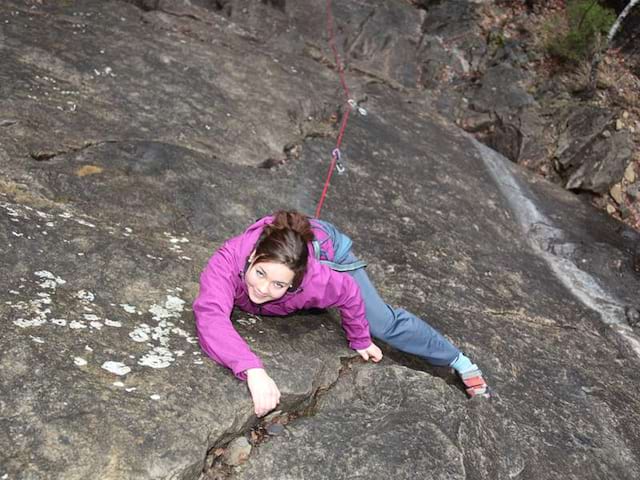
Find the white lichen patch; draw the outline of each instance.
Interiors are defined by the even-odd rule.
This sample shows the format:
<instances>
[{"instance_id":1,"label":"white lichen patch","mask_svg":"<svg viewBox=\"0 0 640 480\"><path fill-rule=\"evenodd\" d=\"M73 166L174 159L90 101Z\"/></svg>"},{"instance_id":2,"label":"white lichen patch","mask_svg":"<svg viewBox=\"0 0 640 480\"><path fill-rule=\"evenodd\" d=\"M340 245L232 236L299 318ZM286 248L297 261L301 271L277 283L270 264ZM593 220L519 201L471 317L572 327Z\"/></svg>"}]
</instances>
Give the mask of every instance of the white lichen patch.
<instances>
[{"instance_id":1,"label":"white lichen patch","mask_svg":"<svg viewBox=\"0 0 640 480\"><path fill-rule=\"evenodd\" d=\"M252 325L256 323L256 318L254 317L250 317L248 318L241 318L237 320L237 323L246 326Z\"/></svg>"},{"instance_id":2,"label":"white lichen patch","mask_svg":"<svg viewBox=\"0 0 640 480\"><path fill-rule=\"evenodd\" d=\"M96 228L97 227L93 224L87 221L80 219L74 218L74 221L79 224L85 226L92 228Z\"/></svg>"},{"instance_id":3,"label":"white lichen patch","mask_svg":"<svg viewBox=\"0 0 640 480\"><path fill-rule=\"evenodd\" d=\"M93 352L93 348L88 345L85 345L85 350L91 352Z\"/></svg>"},{"instance_id":4,"label":"white lichen patch","mask_svg":"<svg viewBox=\"0 0 640 480\"><path fill-rule=\"evenodd\" d=\"M22 328L34 327L39 326L45 323L46 323L46 319L30 319L28 320L23 318L19 318L19 319L13 321L14 324Z\"/></svg>"},{"instance_id":5,"label":"white lichen patch","mask_svg":"<svg viewBox=\"0 0 640 480\"><path fill-rule=\"evenodd\" d=\"M116 387L120 387L120 388L125 386L125 384L124 383L120 381L115 381L117 382L113 382L113 385Z\"/></svg>"},{"instance_id":6,"label":"white lichen patch","mask_svg":"<svg viewBox=\"0 0 640 480\"><path fill-rule=\"evenodd\" d=\"M87 321L95 321L99 320L99 317L97 315L93 314L83 314L84 319Z\"/></svg>"},{"instance_id":7,"label":"white lichen patch","mask_svg":"<svg viewBox=\"0 0 640 480\"><path fill-rule=\"evenodd\" d=\"M92 292L85 290L78 290L80 291L76 292L75 297L85 302L93 302L95 298L95 296Z\"/></svg>"},{"instance_id":8,"label":"white lichen patch","mask_svg":"<svg viewBox=\"0 0 640 480\"><path fill-rule=\"evenodd\" d=\"M152 351L147 352L138 362L139 365L146 366L157 369L160 368L165 368L171 365L175 360L175 358L172 352L166 348L161 346L157 346L159 347L154 347Z\"/></svg>"},{"instance_id":9,"label":"white lichen patch","mask_svg":"<svg viewBox=\"0 0 640 480\"><path fill-rule=\"evenodd\" d=\"M74 320L69 323L69 328L74 329L84 329L88 328L84 323L79 321Z\"/></svg>"},{"instance_id":10,"label":"white lichen patch","mask_svg":"<svg viewBox=\"0 0 640 480\"><path fill-rule=\"evenodd\" d=\"M45 308L45 305L51 304L51 299L48 293L43 293L41 292L37 294L40 298L32 300L27 304L26 302L18 302L10 307L18 310L30 314L32 318L20 318L12 322L17 326L23 328L40 326L47 322L47 315L52 312L50 308Z\"/></svg>"},{"instance_id":11,"label":"white lichen patch","mask_svg":"<svg viewBox=\"0 0 640 480\"><path fill-rule=\"evenodd\" d=\"M163 232L166 237L168 237L169 241L174 244L179 243L187 243L190 241L185 237L175 237L172 233L168 232Z\"/></svg>"},{"instance_id":12,"label":"white lichen patch","mask_svg":"<svg viewBox=\"0 0 640 480\"><path fill-rule=\"evenodd\" d=\"M149 325L142 323L131 332L130 331L129 336L133 341L141 343L146 342L150 339L151 328Z\"/></svg>"},{"instance_id":13,"label":"white lichen patch","mask_svg":"<svg viewBox=\"0 0 640 480\"><path fill-rule=\"evenodd\" d=\"M52 272L44 270L34 272L35 275L43 280L39 285L42 288L52 289L55 290L58 285L62 285L66 283L66 281L59 277L56 277Z\"/></svg>"},{"instance_id":14,"label":"white lichen patch","mask_svg":"<svg viewBox=\"0 0 640 480\"><path fill-rule=\"evenodd\" d=\"M38 292L36 295L41 298L39 299L41 300L35 300L35 302L39 302L42 304L51 304L52 302L51 298L49 293L43 292Z\"/></svg>"},{"instance_id":15,"label":"white lichen patch","mask_svg":"<svg viewBox=\"0 0 640 480\"><path fill-rule=\"evenodd\" d=\"M56 325L61 326L65 326L67 325L67 321L66 319L54 318L55 319L51 319L50 322Z\"/></svg>"},{"instance_id":16,"label":"white lichen patch","mask_svg":"<svg viewBox=\"0 0 640 480\"><path fill-rule=\"evenodd\" d=\"M157 394L153 394L149 397L153 400L157 400L156 401L161 399L161 396Z\"/></svg>"},{"instance_id":17,"label":"white lichen patch","mask_svg":"<svg viewBox=\"0 0 640 480\"><path fill-rule=\"evenodd\" d=\"M16 217L19 216L19 213L14 209L3 204L2 206L6 211L8 215L12 217Z\"/></svg>"},{"instance_id":18,"label":"white lichen patch","mask_svg":"<svg viewBox=\"0 0 640 480\"><path fill-rule=\"evenodd\" d=\"M46 342L40 337L39 337L31 335L30 338L36 343L43 344Z\"/></svg>"},{"instance_id":19,"label":"white lichen patch","mask_svg":"<svg viewBox=\"0 0 640 480\"><path fill-rule=\"evenodd\" d=\"M125 375L131 371L131 368L127 366L122 362L110 361L105 361L101 367L109 372L120 376Z\"/></svg>"},{"instance_id":20,"label":"white lichen patch","mask_svg":"<svg viewBox=\"0 0 640 480\"><path fill-rule=\"evenodd\" d=\"M103 325L101 322L97 321L93 321L91 322L90 323L90 327L97 330L101 330L103 326Z\"/></svg>"},{"instance_id":21,"label":"white lichen patch","mask_svg":"<svg viewBox=\"0 0 640 480\"><path fill-rule=\"evenodd\" d=\"M166 236L171 244L168 250L178 253L182 253L182 248L180 244L189 243L189 240L185 237L177 237L172 234L168 232L164 232L165 238Z\"/></svg>"},{"instance_id":22,"label":"white lichen patch","mask_svg":"<svg viewBox=\"0 0 640 480\"><path fill-rule=\"evenodd\" d=\"M80 357L74 357L74 364L80 367L85 366L89 363L86 360Z\"/></svg>"},{"instance_id":23,"label":"white lichen patch","mask_svg":"<svg viewBox=\"0 0 640 480\"><path fill-rule=\"evenodd\" d=\"M136 308L137 307L126 304L120 304L121 307L128 313L136 313Z\"/></svg>"},{"instance_id":24,"label":"white lichen patch","mask_svg":"<svg viewBox=\"0 0 640 480\"><path fill-rule=\"evenodd\" d=\"M133 392L137 390L137 388L135 387L128 387L130 388L126 388L125 391L131 393L129 392Z\"/></svg>"},{"instance_id":25,"label":"white lichen patch","mask_svg":"<svg viewBox=\"0 0 640 480\"><path fill-rule=\"evenodd\" d=\"M165 302L164 306L155 304L150 307L148 311L152 313L154 320L161 321L168 318L178 318L180 317L184 307L185 301L173 295L167 295L167 299Z\"/></svg>"},{"instance_id":26,"label":"white lichen patch","mask_svg":"<svg viewBox=\"0 0 640 480\"><path fill-rule=\"evenodd\" d=\"M106 319L105 318L104 323L106 326L119 328L122 327L122 323L118 321L108 320L110 319Z\"/></svg>"},{"instance_id":27,"label":"white lichen patch","mask_svg":"<svg viewBox=\"0 0 640 480\"><path fill-rule=\"evenodd\" d=\"M164 304L153 304L148 310L157 323L154 327L144 323L138 325L128 336L133 340L140 343L146 343L152 348L138 360L138 364L152 368L167 368L175 361L176 357L184 355L184 350L178 350L174 353L168 348L171 334L185 338L188 342L191 337L187 332L175 326L174 320L180 318L184 310L185 301L174 295L167 295ZM173 292L179 289L168 290Z\"/></svg>"}]
</instances>

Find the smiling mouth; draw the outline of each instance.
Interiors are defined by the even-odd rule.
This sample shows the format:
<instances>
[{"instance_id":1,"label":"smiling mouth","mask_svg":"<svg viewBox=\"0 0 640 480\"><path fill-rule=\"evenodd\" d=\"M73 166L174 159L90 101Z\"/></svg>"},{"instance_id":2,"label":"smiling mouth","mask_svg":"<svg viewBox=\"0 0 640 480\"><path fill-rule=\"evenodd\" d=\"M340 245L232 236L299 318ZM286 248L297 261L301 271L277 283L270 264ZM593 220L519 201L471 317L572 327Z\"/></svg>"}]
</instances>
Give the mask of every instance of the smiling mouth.
<instances>
[{"instance_id":1,"label":"smiling mouth","mask_svg":"<svg viewBox=\"0 0 640 480\"><path fill-rule=\"evenodd\" d=\"M264 294L260 294L257 290L253 289L253 292L256 298L263 299L268 298L268 295Z\"/></svg>"}]
</instances>

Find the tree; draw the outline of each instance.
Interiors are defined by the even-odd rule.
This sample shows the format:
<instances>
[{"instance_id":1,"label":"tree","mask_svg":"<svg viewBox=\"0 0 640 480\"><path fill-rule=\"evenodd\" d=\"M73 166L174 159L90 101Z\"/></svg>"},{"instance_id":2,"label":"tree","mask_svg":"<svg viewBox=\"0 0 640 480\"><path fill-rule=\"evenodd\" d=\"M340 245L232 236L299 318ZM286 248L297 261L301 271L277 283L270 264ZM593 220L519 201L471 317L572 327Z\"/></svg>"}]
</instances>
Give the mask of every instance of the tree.
<instances>
[{"instance_id":1,"label":"tree","mask_svg":"<svg viewBox=\"0 0 640 480\"><path fill-rule=\"evenodd\" d=\"M614 37L620 28L624 19L629 13L633 7L640 3L640 0L630 0L629 2L620 14L610 29L602 48L598 49L592 60L589 82L588 91L591 95L595 94L597 82L597 76L600 63L610 46Z\"/></svg>"}]
</instances>

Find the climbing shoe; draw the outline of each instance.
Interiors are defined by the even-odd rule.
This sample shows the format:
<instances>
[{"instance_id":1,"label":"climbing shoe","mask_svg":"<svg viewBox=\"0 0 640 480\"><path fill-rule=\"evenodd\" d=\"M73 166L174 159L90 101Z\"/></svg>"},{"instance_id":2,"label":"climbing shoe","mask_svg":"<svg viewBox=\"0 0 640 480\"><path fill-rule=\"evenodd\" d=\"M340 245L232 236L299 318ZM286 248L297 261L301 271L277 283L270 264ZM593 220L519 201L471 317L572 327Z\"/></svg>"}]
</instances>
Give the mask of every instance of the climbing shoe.
<instances>
[{"instance_id":1,"label":"climbing shoe","mask_svg":"<svg viewBox=\"0 0 640 480\"><path fill-rule=\"evenodd\" d=\"M458 373L465 387L465 391L470 398L480 397L487 398L491 398L491 392L483 377L480 369L474 364L471 369L464 372Z\"/></svg>"}]
</instances>

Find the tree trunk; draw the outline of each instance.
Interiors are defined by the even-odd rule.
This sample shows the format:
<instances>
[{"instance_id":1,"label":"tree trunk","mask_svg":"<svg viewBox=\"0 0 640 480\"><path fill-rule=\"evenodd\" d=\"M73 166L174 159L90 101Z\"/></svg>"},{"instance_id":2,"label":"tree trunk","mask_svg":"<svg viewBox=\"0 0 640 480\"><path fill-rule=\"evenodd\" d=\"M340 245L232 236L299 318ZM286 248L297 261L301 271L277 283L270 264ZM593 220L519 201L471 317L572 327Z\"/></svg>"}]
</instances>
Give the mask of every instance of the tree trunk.
<instances>
[{"instance_id":1,"label":"tree trunk","mask_svg":"<svg viewBox=\"0 0 640 480\"><path fill-rule=\"evenodd\" d=\"M631 0L619 15L609 31L603 46L602 48L598 48L592 60L588 89L588 92L591 96L595 94L597 82L598 69L603 57L609 48L615 35L618 31L624 19L629 13L634 6L640 2L640 0Z\"/></svg>"}]
</instances>

